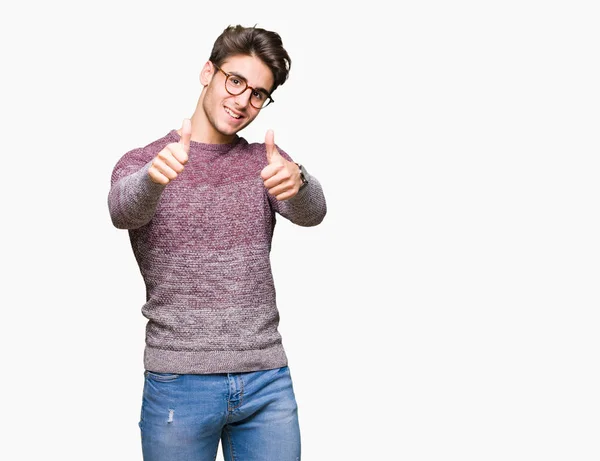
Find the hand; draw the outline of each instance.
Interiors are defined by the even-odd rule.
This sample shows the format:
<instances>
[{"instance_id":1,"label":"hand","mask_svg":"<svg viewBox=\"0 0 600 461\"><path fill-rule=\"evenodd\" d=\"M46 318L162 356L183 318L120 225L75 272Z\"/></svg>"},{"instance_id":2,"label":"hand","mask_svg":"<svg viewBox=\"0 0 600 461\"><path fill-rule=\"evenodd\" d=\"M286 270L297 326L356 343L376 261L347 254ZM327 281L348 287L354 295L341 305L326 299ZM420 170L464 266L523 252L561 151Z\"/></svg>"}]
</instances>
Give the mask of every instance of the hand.
<instances>
[{"instance_id":1,"label":"hand","mask_svg":"<svg viewBox=\"0 0 600 461\"><path fill-rule=\"evenodd\" d=\"M184 119L181 130L181 138L179 142L171 143L161 150L153 160L148 172L148 174L153 182L166 185L177 177L183 170L185 165L188 161L188 156L190 147L191 131L191 121L188 119Z\"/></svg>"},{"instance_id":2,"label":"hand","mask_svg":"<svg viewBox=\"0 0 600 461\"><path fill-rule=\"evenodd\" d=\"M268 192L278 200L285 200L295 196L298 192L301 185L300 171L297 165L293 162L287 161L277 150L274 143L274 134L272 130L268 130L265 137L265 142L268 164L261 172L261 177Z\"/></svg>"}]
</instances>

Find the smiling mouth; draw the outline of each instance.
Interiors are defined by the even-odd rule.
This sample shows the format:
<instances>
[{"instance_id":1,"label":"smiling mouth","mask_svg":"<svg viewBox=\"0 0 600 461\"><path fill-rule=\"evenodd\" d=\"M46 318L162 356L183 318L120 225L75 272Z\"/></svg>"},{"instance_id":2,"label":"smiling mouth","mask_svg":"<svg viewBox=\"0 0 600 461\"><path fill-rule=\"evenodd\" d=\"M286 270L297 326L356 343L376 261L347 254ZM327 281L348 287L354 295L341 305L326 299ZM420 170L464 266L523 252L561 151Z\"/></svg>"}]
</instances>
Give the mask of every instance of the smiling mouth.
<instances>
[{"instance_id":1,"label":"smiling mouth","mask_svg":"<svg viewBox=\"0 0 600 461\"><path fill-rule=\"evenodd\" d=\"M230 109L226 106L224 106L225 111L233 118L236 119L241 119L242 117L241 115L237 114Z\"/></svg>"}]
</instances>

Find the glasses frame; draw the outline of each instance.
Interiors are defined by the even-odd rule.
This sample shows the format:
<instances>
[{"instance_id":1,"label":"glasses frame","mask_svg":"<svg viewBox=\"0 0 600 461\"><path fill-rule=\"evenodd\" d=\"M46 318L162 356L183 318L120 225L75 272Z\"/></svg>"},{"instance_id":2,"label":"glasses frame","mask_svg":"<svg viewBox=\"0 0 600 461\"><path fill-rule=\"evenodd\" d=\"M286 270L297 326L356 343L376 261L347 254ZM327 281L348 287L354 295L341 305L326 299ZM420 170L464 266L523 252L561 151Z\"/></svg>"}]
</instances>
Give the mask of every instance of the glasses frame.
<instances>
[{"instance_id":1,"label":"glasses frame","mask_svg":"<svg viewBox=\"0 0 600 461\"><path fill-rule=\"evenodd\" d=\"M261 107L257 107L252 104L252 97L249 98L249 104L254 108L258 110L264 109L266 107L275 102L270 93L265 90L259 89L249 86L245 78L239 76L231 73L226 72L214 63L212 63L214 67L224 74L226 78L224 83L226 91L231 95L236 96L242 95L247 89L255 90L260 91L266 91L268 99ZM227 82L230 76L236 77L241 81L243 81L246 86L242 92L235 94L228 90L227 86Z\"/></svg>"}]
</instances>

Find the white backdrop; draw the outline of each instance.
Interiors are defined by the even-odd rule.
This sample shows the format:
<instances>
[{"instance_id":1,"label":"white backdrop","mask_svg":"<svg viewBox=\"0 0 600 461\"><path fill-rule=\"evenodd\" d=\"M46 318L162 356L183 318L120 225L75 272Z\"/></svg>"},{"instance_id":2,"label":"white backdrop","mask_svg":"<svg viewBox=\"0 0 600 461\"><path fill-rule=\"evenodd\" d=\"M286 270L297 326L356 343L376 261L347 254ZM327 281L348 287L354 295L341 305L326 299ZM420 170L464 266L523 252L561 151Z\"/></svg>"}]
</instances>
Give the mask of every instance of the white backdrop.
<instances>
[{"instance_id":1,"label":"white backdrop","mask_svg":"<svg viewBox=\"0 0 600 461\"><path fill-rule=\"evenodd\" d=\"M123 153L162 136L192 114L200 89L198 75L218 34L229 24L257 25L280 33L293 61L289 81L275 93L276 103L240 134L252 141L262 141L267 128L274 129L276 142L321 181L328 201L328 215L318 228L298 228L280 218L271 252L283 334L299 406L304 460L560 460L597 461L600 457L599 292L600 260L598 202L600 91L598 15L591 1L415 2L247 2L135 1L69 2L15 2L1 7L3 164L2 189L2 400L3 437L0 459L141 460L138 423L143 379L144 287L125 232L112 227L106 203L112 168Z\"/></svg>"}]
</instances>

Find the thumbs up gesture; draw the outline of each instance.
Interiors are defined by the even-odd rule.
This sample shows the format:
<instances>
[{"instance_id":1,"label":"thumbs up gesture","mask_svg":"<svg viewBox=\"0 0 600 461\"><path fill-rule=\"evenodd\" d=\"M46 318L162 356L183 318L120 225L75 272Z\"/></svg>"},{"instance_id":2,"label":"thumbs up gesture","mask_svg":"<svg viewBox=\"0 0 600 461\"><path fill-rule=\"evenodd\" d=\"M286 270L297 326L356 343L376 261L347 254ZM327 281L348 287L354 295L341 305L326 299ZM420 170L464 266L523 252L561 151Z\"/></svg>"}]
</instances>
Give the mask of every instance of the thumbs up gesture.
<instances>
[{"instance_id":1,"label":"thumbs up gesture","mask_svg":"<svg viewBox=\"0 0 600 461\"><path fill-rule=\"evenodd\" d=\"M153 182L166 185L177 177L183 171L184 167L188 160L192 128L190 119L184 119L181 130L181 137L179 142L170 143L158 153L153 160L148 172L149 176Z\"/></svg>"},{"instance_id":2,"label":"thumbs up gesture","mask_svg":"<svg viewBox=\"0 0 600 461\"><path fill-rule=\"evenodd\" d=\"M265 141L266 153L268 164L261 172L261 177L268 192L278 200L286 200L296 195L298 192L302 182L300 176L300 171L298 165L293 162L287 161L279 152L275 146L274 139L274 131L268 130L265 137Z\"/></svg>"}]
</instances>

